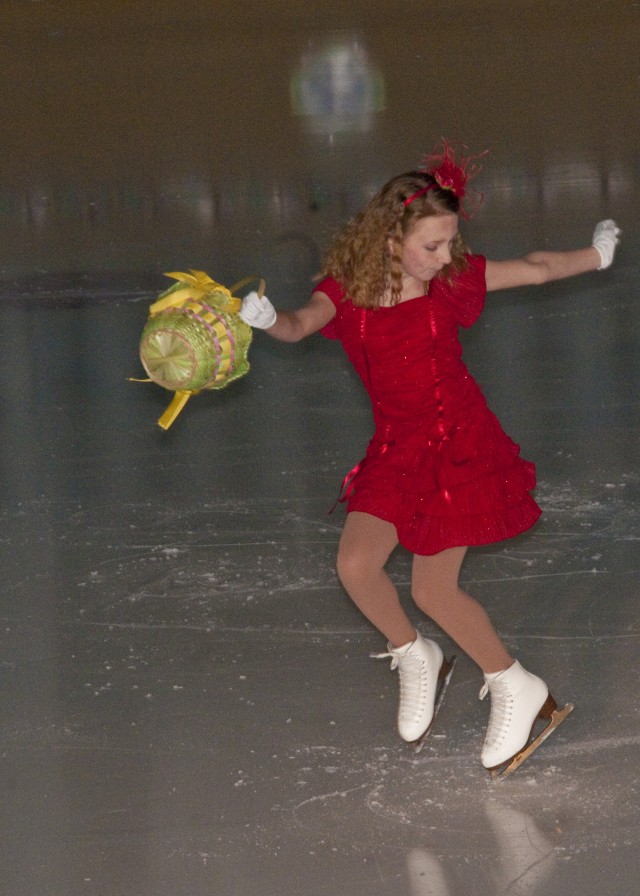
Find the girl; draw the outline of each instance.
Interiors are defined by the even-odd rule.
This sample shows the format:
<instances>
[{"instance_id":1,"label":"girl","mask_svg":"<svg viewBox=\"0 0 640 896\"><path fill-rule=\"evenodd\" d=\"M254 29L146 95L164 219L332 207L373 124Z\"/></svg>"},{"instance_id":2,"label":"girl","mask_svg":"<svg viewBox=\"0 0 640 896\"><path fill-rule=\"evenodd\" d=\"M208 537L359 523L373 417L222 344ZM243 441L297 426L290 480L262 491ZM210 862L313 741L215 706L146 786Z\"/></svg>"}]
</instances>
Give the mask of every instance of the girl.
<instances>
[{"instance_id":1,"label":"girl","mask_svg":"<svg viewBox=\"0 0 640 896\"><path fill-rule=\"evenodd\" d=\"M610 266L620 231L610 219L597 225L591 246L574 251L536 252L515 260L493 261L468 253L458 230L458 214L468 217L462 203L475 170L470 159L457 160L447 143L441 153L425 159L425 167L391 179L334 242L326 258L322 278L307 304L295 311L276 311L268 299L251 292L242 302L241 318L279 340L294 342L316 332L339 339L364 384L372 403L375 431L364 458L344 480L348 513L336 559L339 578L355 604L388 641L388 655L400 676L399 734L408 742L419 742L430 729L438 696L450 669L440 647L416 632L384 567L398 543L413 553L412 596L417 606L453 639L481 668L485 681L480 697L491 694L491 713L481 759L493 775L513 770L572 709L570 705L559 711L543 680L525 670L508 652L481 605L459 588L458 577L467 548L511 538L532 526L541 513L530 494L535 485L535 466L519 456L519 448L503 431L461 359L458 327L473 325L482 311L486 292L547 282ZM549 720L543 736L528 744L537 719Z\"/></svg>"}]
</instances>

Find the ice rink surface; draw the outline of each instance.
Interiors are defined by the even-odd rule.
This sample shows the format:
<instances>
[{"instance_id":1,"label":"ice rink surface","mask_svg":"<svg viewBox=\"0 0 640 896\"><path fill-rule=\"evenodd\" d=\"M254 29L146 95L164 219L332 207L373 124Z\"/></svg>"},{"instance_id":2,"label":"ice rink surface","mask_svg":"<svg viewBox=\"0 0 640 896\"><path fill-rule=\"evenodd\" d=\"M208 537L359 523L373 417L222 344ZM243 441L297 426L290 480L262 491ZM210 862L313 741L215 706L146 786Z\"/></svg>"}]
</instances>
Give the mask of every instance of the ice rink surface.
<instances>
[{"instance_id":1,"label":"ice rink surface","mask_svg":"<svg viewBox=\"0 0 640 896\"><path fill-rule=\"evenodd\" d=\"M0 300L2 457L0 651L0 889L9 896L539 896L632 896L640 882L639 746L640 444L639 380L640 2L379 2L252 5L246 2L5 0L0 28L3 68L0 186ZM625 231L613 268L546 287L492 295L478 324L464 336L466 361L505 428L537 466L541 523L517 540L470 552L463 571L463 586L483 602L512 651L576 711L530 761L504 782L491 782L479 761L489 702L479 703L480 672L461 655L437 725L417 756L395 733L397 677L368 655L385 646L344 595L333 566L344 509L328 514L343 476L362 455L372 429L367 402L338 346L317 335L298 345L277 344L258 332L250 351L251 373L225 390L195 396L168 432L155 424L172 396L155 385L128 382L143 375L137 348L149 305L168 284L162 272L198 267L228 286L248 274L260 274L275 305L293 308L307 297L329 238L389 177L412 167L443 136L488 154L477 182L485 204L462 231L474 250L495 258L587 244L596 221L613 216ZM400 549L389 565L409 607L410 557ZM455 647L424 619L420 628L451 653Z\"/></svg>"}]
</instances>

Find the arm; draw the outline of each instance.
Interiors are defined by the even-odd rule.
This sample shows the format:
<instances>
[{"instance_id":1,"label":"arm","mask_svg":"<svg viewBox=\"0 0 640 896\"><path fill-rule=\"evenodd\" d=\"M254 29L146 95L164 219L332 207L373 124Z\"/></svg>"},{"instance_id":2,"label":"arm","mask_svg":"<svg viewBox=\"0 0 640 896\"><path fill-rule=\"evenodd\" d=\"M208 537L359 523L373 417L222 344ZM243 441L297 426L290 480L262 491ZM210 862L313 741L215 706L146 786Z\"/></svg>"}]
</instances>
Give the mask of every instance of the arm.
<instances>
[{"instance_id":1,"label":"arm","mask_svg":"<svg viewBox=\"0 0 640 896\"><path fill-rule=\"evenodd\" d=\"M503 261L487 261L486 270L487 292L521 286L541 284L551 281L573 276L585 272L597 270L600 264L600 256L594 246L571 252L534 252L522 258Z\"/></svg>"},{"instance_id":2,"label":"arm","mask_svg":"<svg viewBox=\"0 0 640 896\"><path fill-rule=\"evenodd\" d=\"M569 277L590 271L602 270L611 264L619 237L620 231L613 221L604 221L598 224L595 231L592 245L586 248L570 251L551 252L547 251L534 252L522 258L503 261L487 261L486 272L487 291L491 291L527 285L535 285Z\"/></svg>"},{"instance_id":3,"label":"arm","mask_svg":"<svg viewBox=\"0 0 640 896\"><path fill-rule=\"evenodd\" d=\"M265 330L272 337L284 342L296 342L319 330L333 319L336 313L335 305L327 295L320 291L315 291L308 302L300 308L292 311L276 310L266 296L259 298L256 292L248 294L243 301L239 316L250 326Z\"/></svg>"}]
</instances>

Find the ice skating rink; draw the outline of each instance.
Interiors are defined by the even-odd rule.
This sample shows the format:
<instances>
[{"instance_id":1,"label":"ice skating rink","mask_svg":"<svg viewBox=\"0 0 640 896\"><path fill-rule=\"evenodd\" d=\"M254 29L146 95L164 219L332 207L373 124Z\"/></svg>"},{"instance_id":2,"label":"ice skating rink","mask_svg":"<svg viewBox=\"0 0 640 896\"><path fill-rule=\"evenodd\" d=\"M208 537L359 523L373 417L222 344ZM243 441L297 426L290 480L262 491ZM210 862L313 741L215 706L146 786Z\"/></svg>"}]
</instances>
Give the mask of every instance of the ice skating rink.
<instances>
[{"instance_id":1,"label":"ice skating rink","mask_svg":"<svg viewBox=\"0 0 640 896\"><path fill-rule=\"evenodd\" d=\"M184 0L5 0L0 25L3 67L0 185L1 557L0 652L0 889L9 896L534 896L633 896L640 882L639 727L640 415L639 406L640 2L490 0L311 3ZM488 154L476 186L486 194L483 208L462 230L474 250L496 258L588 243L596 221L613 216L625 231L613 268L547 287L493 295L480 322L464 338L467 363L508 432L537 465L543 520L522 538L468 554L463 585L484 603L513 653L577 709L529 762L504 782L492 783L479 763L488 712L478 669L461 655L437 725L418 757L396 735L397 678L369 656L385 646L347 599L335 577L334 558L344 510L328 514L343 476L362 456L372 428L367 403L338 347L318 335L299 345L276 344L257 332L250 354L252 372L222 392L195 396L168 433L156 425L171 396L155 385L128 382L143 375L137 347L150 302L169 284L162 272L198 267L225 284L260 273L276 306L293 307L307 297L329 238L389 176L413 167L442 136ZM398 550L389 567L409 606L409 555ZM425 621L420 628L453 653L449 640Z\"/></svg>"}]
</instances>

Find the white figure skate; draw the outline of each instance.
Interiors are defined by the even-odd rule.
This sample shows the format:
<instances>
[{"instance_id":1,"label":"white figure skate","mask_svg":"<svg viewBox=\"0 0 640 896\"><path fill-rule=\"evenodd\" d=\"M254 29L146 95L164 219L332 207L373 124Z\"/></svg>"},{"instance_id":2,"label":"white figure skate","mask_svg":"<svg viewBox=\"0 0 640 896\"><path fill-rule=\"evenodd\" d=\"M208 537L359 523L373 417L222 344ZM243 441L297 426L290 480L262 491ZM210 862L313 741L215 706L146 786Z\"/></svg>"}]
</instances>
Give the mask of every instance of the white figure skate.
<instances>
[{"instance_id":1,"label":"white figure skate","mask_svg":"<svg viewBox=\"0 0 640 896\"><path fill-rule=\"evenodd\" d=\"M485 683L480 692L480 700L489 693L491 697L491 710L488 728L482 752L482 763L489 771L493 779L504 779L519 767L569 715L575 706L568 704L559 710L546 685L540 678L528 672L516 661L511 667L501 672L485 676ZM548 722L539 735L533 738L534 729L538 720Z\"/></svg>"},{"instance_id":2,"label":"white figure skate","mask_svg":"<svg viewBox=\"0 0 640 896\"><path fill-rule=\"evenodd\" d=\"M405 741L415 745L418 752L429 732L441 705L444 693L449 683L455 662L455 656L449 660L445 659L438 645L418 634L416 640L398 648L389 647L386 653L371 655L375 658L391 658L391 670L398 669L400 680L400 698L398 714L398 732Z\"/></svg>"}]
</instances>

